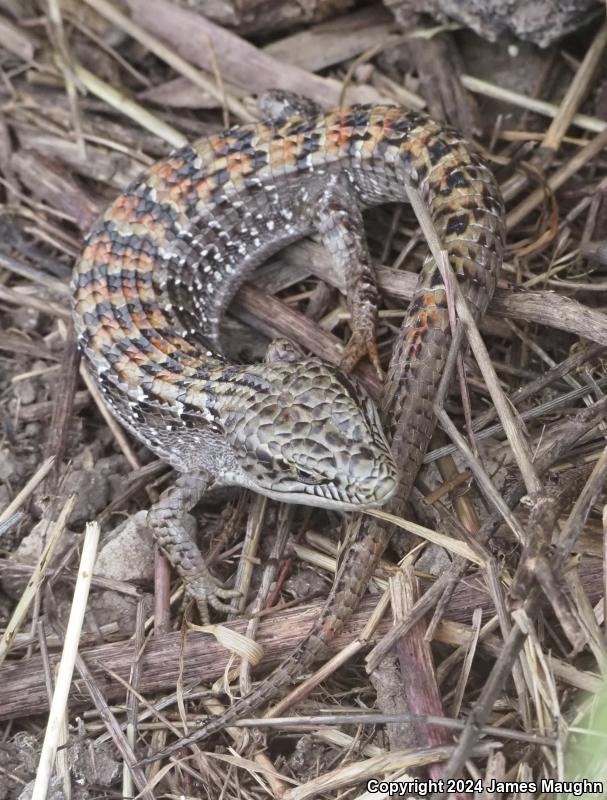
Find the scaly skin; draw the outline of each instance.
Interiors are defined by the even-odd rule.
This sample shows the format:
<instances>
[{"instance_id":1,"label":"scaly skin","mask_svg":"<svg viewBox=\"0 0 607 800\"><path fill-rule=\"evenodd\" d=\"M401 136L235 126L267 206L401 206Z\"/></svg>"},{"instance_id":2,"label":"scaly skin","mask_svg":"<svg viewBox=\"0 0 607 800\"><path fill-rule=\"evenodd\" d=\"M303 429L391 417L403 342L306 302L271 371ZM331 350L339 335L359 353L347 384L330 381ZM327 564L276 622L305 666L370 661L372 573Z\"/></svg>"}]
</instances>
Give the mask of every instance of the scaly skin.
<instances>
[{"instance_id":1,"label":"scaly skin","mask_svg":"<svg viewBox=\"0 0 607 800\"><path fill-rule=\"evenodd\" d=\"M502 198L489 169L455 132L419 114L385 106L343 109L313 119L293 118L280 126L246 125L200 141L152 167L116 201L93 231L74 274L75 317L80 343L114 413L137 437L180 470L202 469L278 499L350 510L385 503L391 512L403 509L434 428L432 406L449 344L445 289L433 259L428 255L395 348L380 408L392 458L374 413L359 387L314 359L242 367L229 365L217 355L221 314L244 276L276 250L316 228L339 262L355 271L349 287L355 345L347 354L347 367L372 348L375 297L373 276L360 235L347 218L348 200L355 208L407 199L407 184L416 187L427 204L442 245L466 297L480 316L493 292L502 255L504 234ZM357 514L350 523L347 551L327 603L307 640L266 680L222 715L155 757L206 737L271 699L312 664L357 605L388 540L387 529Z\"/></svg>"}]
</instances>

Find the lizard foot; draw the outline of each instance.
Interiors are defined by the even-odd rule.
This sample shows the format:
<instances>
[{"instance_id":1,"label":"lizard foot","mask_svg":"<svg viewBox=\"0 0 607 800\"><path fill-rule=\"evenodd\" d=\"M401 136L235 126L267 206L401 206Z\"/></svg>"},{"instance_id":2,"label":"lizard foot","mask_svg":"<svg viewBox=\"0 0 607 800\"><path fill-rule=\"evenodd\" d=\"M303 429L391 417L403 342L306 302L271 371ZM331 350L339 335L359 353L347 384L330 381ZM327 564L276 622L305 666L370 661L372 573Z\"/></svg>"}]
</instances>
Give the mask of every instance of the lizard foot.
<instances>
[{"instance_id":1,"label":"lizard foot","mask_svg":"<svg viewBox=\"0 0 607 800\"><path fill-rule=\"evenodd\" d=\"M237 611L231 604L223 601L240 597L241 593L233 589L229 589L205 567L204 571L194 575L183 576L184 586L187 596L193 599L196 603L202 624L206 625L210 624L209 606L215 610L226 613Z\"/></svg>"},{"instance_id":2,"label":"lizard foot","mask_svg":"<svg viewBox=\"0 0 607 800\"><path fill-rule=\"evenodd\" d=\"M346 346L340 363L340 367L344 372L349 373L363 357L368 356L379 378L383 380L384 375L381 366L374 331L370 330L358 329L353 332Z\"/></svg>"},{"instance_id":3,"label":"lizard foot","mask_svg":"<svg viewBox=\"0 0 607 800\"><path fill-rule=\"evenodd\" d=\"M213 485L212 478L205 472L182 473L172 487L168 488L149 511L147 521L156 542L183 579L187 595L196 601L202 623L209 624L209 606L219 611L226 612L234 611L231 605L222 601L239 596L239 592L224 587L221 581L214 576L207 566L196 541L196 522L189 512L201 498Z\"/></svg>"}]
</instances>

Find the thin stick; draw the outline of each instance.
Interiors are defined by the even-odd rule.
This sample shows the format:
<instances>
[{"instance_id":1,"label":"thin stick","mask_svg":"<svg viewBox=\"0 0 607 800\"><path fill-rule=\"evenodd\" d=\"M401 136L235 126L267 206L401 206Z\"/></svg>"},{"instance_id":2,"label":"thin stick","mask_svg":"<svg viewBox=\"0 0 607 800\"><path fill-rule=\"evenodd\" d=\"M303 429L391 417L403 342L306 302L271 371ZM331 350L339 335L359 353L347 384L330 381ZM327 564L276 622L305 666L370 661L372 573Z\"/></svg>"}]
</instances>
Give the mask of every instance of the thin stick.
<instances>
[{"instance_id":1,"label":"thin stick","mask_svg":"<svg viewBox=\"0 0 607 800\"><path fill-rule=\"evenodd\" d=\"M180 131L169 125L147 110L144 106L129 98L125 94L104 81L94 74L77 63L73 63L72 68L75 75L90 92L111 106L132 119L144 128L165 140L174 147L181 147L187 144L188 140Z\"/></svg>"},{"instance_id":2,"label":"thin stick","mask_svg":"<svg viewBox=\"0 0 607 800\"><path fill-rule=\"evenodd\" d=\"M0 641L0 664L4 661L34 599L37 595L41 581L49 566L60 539L64 531L67 519L71 513L75 503L75 495L71 495L67 500L56 522L53 526L51 535L31 575Z\"/></svg>"},{"instance_id":3,"label":"thin stick","mask_svg":"<svg viewBox=\"0 0 607 800\"><path fill-rule=\"evenodd\" d=\"M136 40L170 66L189 80L196 86L206 92L219 101L221 105L225 105L239 119L246 122L250 122L255 120L240 101L225 92L223 86L218 86L201 72L180 56L172 49L166 46L130 19L111 4L105 0L84 0L87 4L130 36Z\"/></svg>"},{"instance_id":4,"label":"thin stick","mask_svg":"<svg viewBox=\"0 0 607 800\"><path fill-rule=\"evenodd\" d=\"M450 282L454 297L458 318L464 326L467 338L492 398L526 485L529 493L541 491L541 484L532 465L532 454L528 445L522 434L520 422L516 417L501 388L499 380L468 304L457 282L453 278ZM444 273L453 275L446 254L440 247L440 241L429 212L418 191L408 188L409 198L433 256L437 264L444 263Z\"/></svg>"},{"instance_id":5,"label":"thin stick","mask_svg":"<svg viewBox=\"0 0 607 800\"><path fill-rule=\"evenodd\" d=\"M38 469L16 496L0 515L0 524L3 523L14 515L36 488L45 478L52 468L55 460L54 456L50 456L46 461L42 463Z\"/></svg>"},{"instance_id":6,"label":"thin stick","mask_svg":"<svg viewBox=\"0 0 607 800\"><path fill-rule=\"evenodd\" d=\"M472 710L457 746L445 769L445 780L458 775L480 735L480 728L487 720L496 699L503 690L504 683L525 641L526 634L517 624L512 629L501 653L490 673L477 702ZM561 534L555 555L551 564L552 574L559 574L570 552L571 547L582 528L592 507L607 484L607 447L602 454L572 510ZM536 585L530 591L521 609L521 615L517 615L517 620L523 616L533 618L539 609L540 588ZM432 800L442 800L447 796L445 792L437 792L432 796ZM541 513L538 502L533 513ZM548 508L548 500L544 505ZM552 510L553 522L555 516Z\"/></svg>"},{"instance_id":7,"label":"thin stick","mask_svg":"<svg viewBox=\"0 0 607 800\"><path fill-rule=\"evenodd\" d=\"M542 490L542 485L533 466L533 456L530 448L522 432L520 419L509 403L500 385L499 380L491 362L489 354L476 325L467 303L458 286L456 290L456 306L459 318L465 326L467 338L478 364L511 447L518 466L529 493L535 493Z\"/></svg>"},{"instance_id":8,"label":"thin stick","mask_svg":"<svg viewBox=\"0 0 607 800\"><path fill-rule=\"evenodd\" d=\"M509 90L469 75L462 75L460 79L465 88L472 92L486 96L552 118L556 117L559 112L559 106L548 102L529 97L520 93ZM600 133L607 129L607 123L600 119L583 114L576 114L572 120L572 124L594 133Z\"/></svg>"},{"instance_id":9,"label":"thin stick","mask_svg":"<svg viewBox=\"0 0 607 800\"><path fill-rule=\"evenodd\" d=\"M80 364L80 374L106 423L115 437L116 441L133 470L139 470L141 465L122 427L120 427L112 415L103 401L101 393L96 384L83 364Z\"/></svg>"},{"instance_id":10,"label":"thin stick","mask_svg":"<svg viewBox=\"0 0 607 800\"><path fill-rule=\"evenodd\" d=\"M607 23L603 23L585 56L560 105L559 110L548 130L542 143L543 147L556 151L560 146L562 139L574 118L577 110L588 92L592 80L602 58L604 49L607 45Z\"/></svg>"},{"instance_id":11,"label":"thin stick","mask_svg":"<svg viewBox=\"0 0 607 800\"><path fill-rule=\"evenodd\" d=\"M607 145L607 128L604 128L601 133L589 142L587 146L575 153L571 159L558 170L554 172L547 182L547 186L553 193L585 165L597 156ZM545 200L545 188L542 186L532 192L517 206L506 215L506 225L508 229L512 229L523 220L532 211Z\"/></svg>"},{"instance_id":12,"label":"thin stick","mask_svg":"<svg viewBox=\"0 0 607 800\"><path fill-rule=\"evenodd\" d=\"M49 22L57 50L58 60L60 64L64 79L66 91L70 108L79 157L86 158L86 148L83 133L81 116L78 104L78 96L71 65L72 60L68 47L64 29L61 11L58 0L47 0Z\"/></svg>"},{"instance_id":13,"label":"thin stick","mask_svg":"<svg viewBox=\"0 0 607 800\"><path fill-rule=\"evenodd\" d=\"M54 760L56 753L75 663L81 630L84 618L100 533L99 525L90 522L86 527L82 554L64 645L46 731L39 762L31 800L46 800Z\"/></svg>"},{"instance_id":14,"label":"thin stick","mask_svg":"<svg viewBox=\"0 0 607 800\"><path fill-rule=\"evenodd\" d=\"M346 711L339 713L305 716L246 718L233 722L235 728L286 728L298 730L333 725L366 725L389 724L404 722L413 722L442 727L452 730L461 730L466 726L465 722L454 718L404 712L391 714L368 712L355 712ZM484 726L482 732L493 737L525 742L542 746L555 747L557 739L495 726ZM475 636L471 643L477 642ZM466 647L472 646L469 641Z\"/></svg>"}]
</instances>

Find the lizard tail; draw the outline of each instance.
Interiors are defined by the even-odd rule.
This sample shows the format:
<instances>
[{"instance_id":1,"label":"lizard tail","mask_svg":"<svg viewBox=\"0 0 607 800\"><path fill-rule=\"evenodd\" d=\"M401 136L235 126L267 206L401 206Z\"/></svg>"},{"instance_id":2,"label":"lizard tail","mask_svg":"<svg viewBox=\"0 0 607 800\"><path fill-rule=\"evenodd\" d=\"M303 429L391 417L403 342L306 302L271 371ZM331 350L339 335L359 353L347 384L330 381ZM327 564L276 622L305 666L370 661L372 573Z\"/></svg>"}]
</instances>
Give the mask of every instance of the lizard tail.
<instances>
[{"instance_id":1,"label":"lizard tail","mask_svg":"<svg viewBox=\"0 0 607 800\"><path fill-rule=\"evenodd\" d=\"M222 714L208 719L191 735L180 739L162 751L153 754L139 763L143 764L163 758L189 745L204 740L240 719L251 715L260 708L278 697L322 655L327 645L343 628L345 623L359 603L386 546L389 532L382 524L368 517L357 515L357 524L348 543L348 549L341 563L333 589L311 631L295 650L266 678L249 693L236 702Z\"/></svg>"}]
</instances>

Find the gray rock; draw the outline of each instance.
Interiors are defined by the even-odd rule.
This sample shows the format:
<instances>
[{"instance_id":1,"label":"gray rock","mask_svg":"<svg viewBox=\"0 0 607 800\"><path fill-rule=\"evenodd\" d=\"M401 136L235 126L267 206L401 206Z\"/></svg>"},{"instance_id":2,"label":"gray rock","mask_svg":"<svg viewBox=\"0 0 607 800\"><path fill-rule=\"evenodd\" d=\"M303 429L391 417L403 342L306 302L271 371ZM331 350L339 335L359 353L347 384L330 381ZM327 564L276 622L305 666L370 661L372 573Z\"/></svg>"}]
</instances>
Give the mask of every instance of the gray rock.
<instances>
[{"instance_id":1,"label":"gray rock","mask_svg":"<svg viewBox=\"0 0 607 800\"><path fill-rule=\"evenodd\" d=\"M442 21L456 22L470 28L484 38L494 41L499 37L510 34L545 48L566 35L585 25L594 18L598 18L598 13L602 10L604 16L604 4L593 0L386 0L386 4L393 12L398 22L406 29L411 27L412 13L428 14Z\"/></svg>"},{"instance_id":2,"label":"gray rock","mask_svg":"<svg viewBox=\"0 0 607 800\"><path fill-rule=\"evenodd\" d=\"M94 573L98 576L121 581L149 582L153 579L154 569L154 545L151 533L146 524L147 511L140 511L120 525L108 536L107 541L100 550L96 561Z\"/></svg>"}]
</instances>

